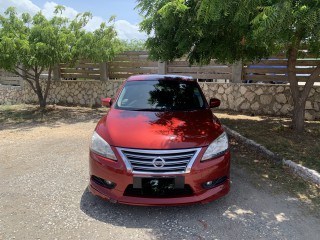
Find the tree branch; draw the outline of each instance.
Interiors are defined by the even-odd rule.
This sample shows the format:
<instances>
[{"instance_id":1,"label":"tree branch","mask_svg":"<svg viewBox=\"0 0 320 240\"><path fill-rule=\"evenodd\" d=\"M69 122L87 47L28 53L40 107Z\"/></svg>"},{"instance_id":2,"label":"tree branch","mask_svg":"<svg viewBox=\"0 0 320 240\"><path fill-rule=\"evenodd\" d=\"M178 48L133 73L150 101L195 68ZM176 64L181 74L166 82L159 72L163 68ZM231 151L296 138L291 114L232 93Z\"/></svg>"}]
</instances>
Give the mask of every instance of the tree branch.
<instances>
[{"instance_id":1,"label":"tree branch","mask_svg":"<svg viewBox=\"0 0 320 240\"><path fill-rule=\"evenodd\" d=\"M30 85L33 91L36 93L36 89L33 83L30 79L25 79Z\"/></svg>"},{"instance_id":2,"label":"tree branch","mask_svg":"<svg viewBox=\"0 0 320 240\"><path fill-rule=\"evenodd\" d=\"M23 74L19 73L18 71L14 71L14 73L23 79L26 79L24 80L29 79L34 80L34 76L33 76L29 74L30 76Z\"/></svg>"},{"instance_id":3,"label":"tree branch","mask_svg":"<svg viewBox=\"0 0 320 240\"><path fill-rule=\"evenodd\" d=\"M28 77L32 79L35 78L35 76L29 73L29 72L22 68L17 65L15 67L23 72L23 74L18 73L20 72L15 71L15 73L23 78L26 76L30 76Z\"/></svg>"},{"instance_id":4,"label":"tree branch","mask_svg":"<svg viewBox=\"0 0 320 240\"><path fill-rule=\"evenodd\" d=\"M44 67L42 66L38 72L38 76L36 77L40 78L41 73L44 71Z\"/></svg>"},{"instance_id":5,"label":"tree branch","mask_svg":"<svg viewBox=\"0 0 320 240\"><path fill-rule=\"evenodd\" d=\"M319 78L320 72L320 64L318 64L314 71L311 74L306 82L306 83L303 89L302 93L302 97L306 98L303 100L306 100L307 99L312 87L313 87L314 84L317 78Z\"/></svg>"},{"instance_id":6,"label":"tree branch","mask_svg":"<svg viewBox=\"0 0 320 240\"><path fill-rule=\"evenodd\" d=\"M36 92L36 89L33 83L30 79L29 77L25 76L24 76L17 71L16 70L13 72L25 80L29 83L33 91Z\"/></svg>"}]
</instances>

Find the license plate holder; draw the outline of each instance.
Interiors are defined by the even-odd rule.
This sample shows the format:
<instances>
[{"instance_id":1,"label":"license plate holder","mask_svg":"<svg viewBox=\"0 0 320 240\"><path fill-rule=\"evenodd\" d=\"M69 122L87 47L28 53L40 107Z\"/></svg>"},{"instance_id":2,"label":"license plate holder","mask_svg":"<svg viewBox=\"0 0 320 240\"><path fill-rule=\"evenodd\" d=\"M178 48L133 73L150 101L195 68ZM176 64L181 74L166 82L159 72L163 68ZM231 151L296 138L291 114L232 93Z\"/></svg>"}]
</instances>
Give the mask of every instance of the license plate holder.
<instances>
[{"instance_id":1,"label":"license plate holder","mask_svg":"<svg viewBox=\"0 0 320 240\"><path fill-rule=\"evenodd\" d=\"M134 176L133 179L133 188L136 188L141 189L147 187L166 186L171 187L174 189L183 189L185 184L185 180L184 176L173 176L175 177L169 176L160 176L162 177L157 176L145 177L138 176Z\"/></svg>"}]
</instances>

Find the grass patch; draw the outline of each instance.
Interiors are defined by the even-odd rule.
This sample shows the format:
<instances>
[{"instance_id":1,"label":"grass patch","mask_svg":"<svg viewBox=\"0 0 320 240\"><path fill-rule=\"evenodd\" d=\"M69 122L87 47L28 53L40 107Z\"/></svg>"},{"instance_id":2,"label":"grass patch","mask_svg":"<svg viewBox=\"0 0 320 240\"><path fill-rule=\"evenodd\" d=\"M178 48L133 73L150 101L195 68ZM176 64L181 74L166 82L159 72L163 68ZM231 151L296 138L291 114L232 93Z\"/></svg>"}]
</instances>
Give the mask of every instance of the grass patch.
<instances>
[{"instance_id":1,"label":"grass patch","mask_svg":"<svg viewBox=\"0 0 320 240\"><path fill-rule=\"evenodd\" d=\"M14 122L18 123L35 119L39 119L39 112L34 106L30 105L0 105L0 123L10 122Z\"/></svg>"},{"instance_id":2,"label":"grass patch","mask_svg":"<svg viewBox=\"0 0 320 240\"><path fill-rule=\"evenodd\" d=\"M295 134L290 127L291 119L286 118L263 116L253 116L227 112L214 112L226 126L240 133L240 134L261 144L270 150L278 154L282 157L293 161L302 165L320 172L320 121L307 121L305 125L305 132L299 135Z\"/></svg>"}]
</instances>

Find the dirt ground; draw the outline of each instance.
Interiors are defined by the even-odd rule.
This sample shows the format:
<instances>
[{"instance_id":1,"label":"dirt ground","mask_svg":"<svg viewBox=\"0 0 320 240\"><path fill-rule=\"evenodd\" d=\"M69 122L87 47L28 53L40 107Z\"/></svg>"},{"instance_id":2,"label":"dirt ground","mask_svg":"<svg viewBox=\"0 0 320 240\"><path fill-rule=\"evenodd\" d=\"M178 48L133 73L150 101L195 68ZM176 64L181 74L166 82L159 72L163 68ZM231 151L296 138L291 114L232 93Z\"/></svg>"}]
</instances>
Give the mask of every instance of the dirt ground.
<instances>
[{"instance_id":1,"label":"dirt ground","mask_svg":"<svg viewBox=\"0 0 320 240\"><path fill-rule=\"evenodd\" d=\"M280 184L252 173L241 161L248 159L259 159L252 153L243 153L235 144L233 148L232 169L232 190L227 196L205 205L196 205L180 207L141 207L121 205L109 203L91 195L87 190L88 178L88 148L91 135L99 116L92 116L68 122L51 122L39 124L10 124L9 128L0 130L0 239L140 239L276 239L319 239L320 231L320 220L319 209L312 209L307 202L303 202Z\"/></svg>"}]
</instances>

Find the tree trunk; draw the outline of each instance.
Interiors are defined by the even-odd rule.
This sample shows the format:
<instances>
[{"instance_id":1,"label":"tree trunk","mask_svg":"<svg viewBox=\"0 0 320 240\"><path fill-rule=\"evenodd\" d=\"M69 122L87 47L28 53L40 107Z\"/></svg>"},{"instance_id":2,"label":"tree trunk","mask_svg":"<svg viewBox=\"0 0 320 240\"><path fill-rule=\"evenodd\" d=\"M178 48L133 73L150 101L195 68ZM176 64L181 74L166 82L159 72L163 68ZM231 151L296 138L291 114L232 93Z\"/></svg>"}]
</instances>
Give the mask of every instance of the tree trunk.
<instances>
[{"instance_id":1,"label":"tree trunk","mask_svg":"<svg viewBox=\"0 0 320 240\"><path fill-rule=\"evenodd\" d=\"M30 69L26 69L23 66L17 65L15 70L14 73L21 77L26 81L28 82L31 88L37 96L38 98L38 102L41 109L45 108L47 104L47 98L50 90L52 79L52 67L49 67L48 72L48 78L46 82L46 85L42 87L40 83L40 76L44 69L42 66L40 69L37 67L31 69L34 73L34 74L29 73Z\"/></svg>"},{"instance_id":2,"label":"tree trunk","mask_svg":"<svg viewBox=\"0 0 320 240\"><path fill-rule=\"evenodd\" d=\"M35 73L36 76L34 80L35 80L35 90L37 91L35 91L37 95L40 108L43 109L46 107L46 98L44 97L42 89L40 83L40 79L37 73Z\"/></svg>"},{"instance_id":3,"label":"tree trunk","mask_svg":"<svg viewBox=\"0 0 320 240\"><path fill-rule=\"evenodd\" d=\"M41 109L45 109L46 107L46 100L40 97L39 98L39 94L38 97L39 105Z\"/></svg>"},{"instance_id":4,"label":"tree trunk","mask_svg":"<svg viewBox=\"0 0 320 240\"><path fill-rule=\"evenodd\" d=\"M39 105L41 109L44 109L46 106L46 98L45 100L42 94L42 92L39 92L37 89L36 95L37 93Z\"/></svg>"},{"instance_id":5,"label":"tree trunk","mask_svg":"<svg viewBox=\"0 0 320 240\"><path fill-rule=\"evenodd\" d=\"M44 95L43 100L44 98L44 104L46 105L47 98L50 90L52 79L52 69L53 68L49 67L48 72L48 76L45 88Z\"/></svg>"},{"instance_id":6,"label":"tree trunk","mask_svg":"<svg viewBox=\"0 0 320 240\"><path fill-rule=\"evenodd\" d=\"M296 99L299 101L295 101L294 104L293 114L292 121L292 126L293 130L297 133L301 133L304 131L305 115L305 106L306 100L302 101L304 100L300 98L301 99Z\"/></svg>"},{"instance_id":7,"label":"tree trunk","mask_svg":"<svg viewBox=\"0 0 320 240\"><path fill-rule=\"evenodd\" d=\"M316 67L307 80L306 84L303 86L298 86L298 81L296 75L296 66L298 54L298 48L291 48L288 52L288 78L290 85L291 92L294 104L293 114L292 121L292 126L293 130L297 133L301 133L304 131L305 113L305 107L306 101L315 82L319 77L320 71L320 64Z\"/></svg>"},{"instance_id":8,"label":"tree trunk","mask_svg":"<svg viewBox=\"0 0 320 240\"><path fill-rule=\"evenodd\" d=\"M291 48L288 52L288 79L290 84L290 88L294 105L292 121L292 126L293 130L297 133L300 133L304 131L304 122L305 106L306 98L302 98L302 93L300 92L298 82L296 76L296 65L298 53L298 49L296 48Z\"/></svg>"}]
</instances>

